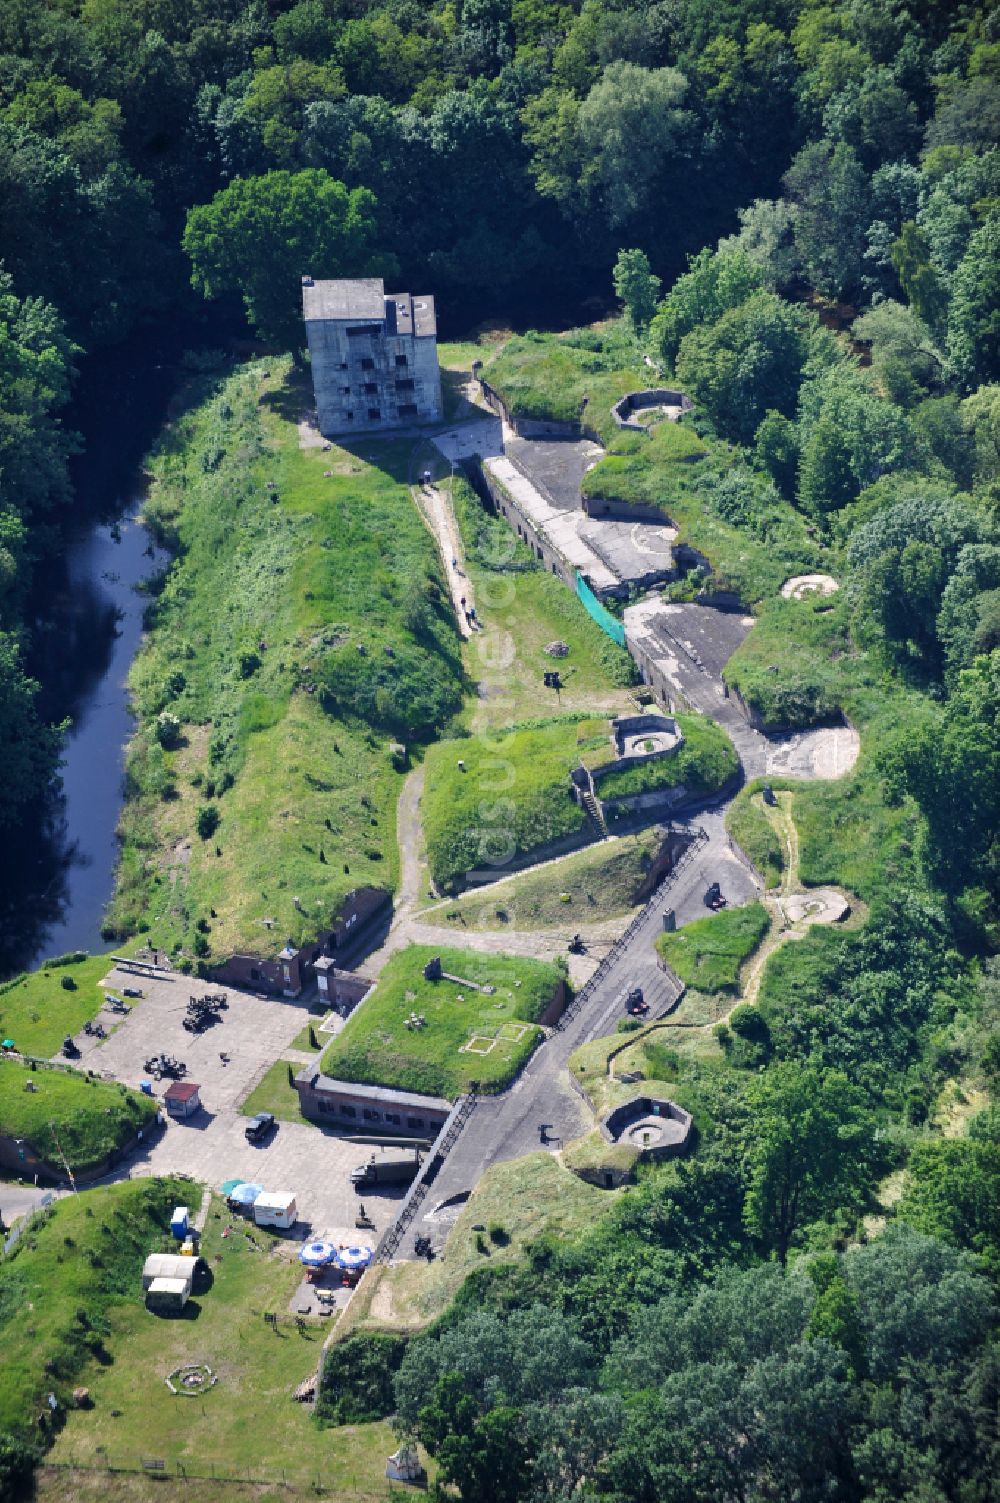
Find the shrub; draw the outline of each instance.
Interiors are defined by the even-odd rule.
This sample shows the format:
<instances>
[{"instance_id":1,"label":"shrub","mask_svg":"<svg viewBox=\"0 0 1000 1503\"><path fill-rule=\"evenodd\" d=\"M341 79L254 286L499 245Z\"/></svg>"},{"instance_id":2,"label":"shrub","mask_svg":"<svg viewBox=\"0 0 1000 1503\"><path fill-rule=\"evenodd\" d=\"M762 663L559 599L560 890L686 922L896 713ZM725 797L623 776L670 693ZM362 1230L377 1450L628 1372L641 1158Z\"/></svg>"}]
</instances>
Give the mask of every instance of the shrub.
<instances>
[{"instance_id":1,"label":"shrub","mask_svg":"<svg viewBox=\"0 0 1000 1503\"><path fill-rule=\"evenodd\" d=\"M220 822L220 814L218 808L212 804L203 804L198 811L196 823L197 834L204 840L208 840L214 834Z\"/></svg>"},{"instance_id":2,"label":"shrub","mask_svg":"<svg viewBox=\"0 0 1000 1503\"><path fill-rule=\"evenodd\" d=\"M317 1419L324 1425L334 1426L372 1422L382 1419L394 1412L393 1380L402 1362L407 1346L406 1338L380 1334L358 1334L331 1346L323 1363L315 1411Z\"/></svg>"},{"instance_id":3,"label":"shrub","mask_svg":"<svg viewBox=\"0 0 1000 1503\"><path fill-rule=\"evenodd\" d=\"M73 977L69 975L65 975L60 978L60 984L62 988L68 991L72 991L77 989L77 984Z\"/></svg>"},{"instance_id":4,"label":"shrub","mask_svg":"<svg viewBox=\"0 0 1000 1503\"><path fill-rule=\"evenodd\" d=\"M180 741L181 723L177 716L168 711L164 710L157 716L155 730L156 737L161 747L168 749L176 747Z\"/></svg>"}]
</instances>

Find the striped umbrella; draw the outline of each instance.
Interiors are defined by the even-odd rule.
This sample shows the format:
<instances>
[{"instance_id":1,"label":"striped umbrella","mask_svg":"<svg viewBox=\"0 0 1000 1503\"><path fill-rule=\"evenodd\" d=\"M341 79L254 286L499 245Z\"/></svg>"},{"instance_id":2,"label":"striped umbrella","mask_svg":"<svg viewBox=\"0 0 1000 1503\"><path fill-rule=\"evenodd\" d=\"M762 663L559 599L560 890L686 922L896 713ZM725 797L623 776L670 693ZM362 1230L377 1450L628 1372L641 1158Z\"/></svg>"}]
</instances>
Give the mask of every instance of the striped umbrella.
<instances>
[{"instance_id":1,"label":"striped umbrella","mask_svg":"<svg viewBox=\"0 0 1000 1503\"><path fill-rule=\"evenodd\" d=\"M337 1254L337 1248L331 1241L317 1240L303 1245L299 1253L299 1259L307 1267L319 1267L327 1265L335 1259Z\"/></svg>"},{"instance_id":2,"label":"striped umbrella","mask_svg":"<svg viewBox=\"0 0 1000 1503\"><path fill-rule=\"evenodd\" d=\"M337 1252L336 1260L339 1267L349 1271L354 1271L367 1267L373 1256L373 1250L369 1247L342 1247Z\"/></svg>"}]
</instances>

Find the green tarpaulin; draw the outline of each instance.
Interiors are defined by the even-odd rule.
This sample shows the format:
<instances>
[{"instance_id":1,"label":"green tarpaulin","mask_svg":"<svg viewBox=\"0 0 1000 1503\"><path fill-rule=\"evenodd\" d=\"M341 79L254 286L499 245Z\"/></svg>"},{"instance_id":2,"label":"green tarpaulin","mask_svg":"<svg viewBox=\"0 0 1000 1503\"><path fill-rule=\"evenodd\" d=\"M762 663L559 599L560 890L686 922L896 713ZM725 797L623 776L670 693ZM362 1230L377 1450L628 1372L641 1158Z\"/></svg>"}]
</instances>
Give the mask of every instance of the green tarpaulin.
<instances>
[{"instance_id":1,"label":"green tarpaulin","mask_svg":"<svg viewBox=\"0 0 1000 1503\"><path fill-rule=\"evenodd\" d=\"M587 611L606 634L622 648L626 647L624 625L607 610L594 594L581 574L577 571L576 580L576 590L579 598Z\"/></svg>"}]
</instances>

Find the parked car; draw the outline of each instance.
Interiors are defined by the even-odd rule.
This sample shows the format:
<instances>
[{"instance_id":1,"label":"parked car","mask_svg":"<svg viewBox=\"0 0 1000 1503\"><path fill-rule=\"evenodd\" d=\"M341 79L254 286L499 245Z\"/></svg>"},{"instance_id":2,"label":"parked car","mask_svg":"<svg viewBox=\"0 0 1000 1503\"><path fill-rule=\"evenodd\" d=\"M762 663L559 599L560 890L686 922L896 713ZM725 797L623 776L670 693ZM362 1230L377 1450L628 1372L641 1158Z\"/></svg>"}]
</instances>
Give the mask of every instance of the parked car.
<instances>
[{"instance_id":1,"label":"parked car","mask_svg":"<svg viewBox=\"0 0 1000 1503\"><path fill-rule=\"evenodd\" d=\"M259 1112L251 1119L246 1128L245 1135L248 1141L255 1143L262 1141L276 1128L276 1120L273 1114L268 1112Z\"/></svg>"},{"instance_id":2,"label":"parked car","mask_svg":"<svg viewBox=\"0 0 1000 1503\"><path fill-rule=\"evenodd\" d=\"M145 995L141 989L128 987L122 987L122 992L125 997L140 999Z\"/></svg>"}]
</instances>

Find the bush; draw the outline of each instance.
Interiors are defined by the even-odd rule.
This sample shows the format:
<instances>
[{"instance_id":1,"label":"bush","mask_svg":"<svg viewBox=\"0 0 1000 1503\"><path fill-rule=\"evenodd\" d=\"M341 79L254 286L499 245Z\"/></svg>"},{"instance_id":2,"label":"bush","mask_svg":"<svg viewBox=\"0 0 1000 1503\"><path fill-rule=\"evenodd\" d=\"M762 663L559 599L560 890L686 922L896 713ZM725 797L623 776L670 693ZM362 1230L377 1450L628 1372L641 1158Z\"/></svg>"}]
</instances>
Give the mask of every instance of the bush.
<instances>
[{"instance_id":1,"label":"bush","mask_svg":"<svg viewBox=\"0 0 1000 1503\"><path fill-rule=\"evenodd\" d=\"M77 989L77 984L73 977L69 975L65 975L60 978L60 984L62 988L68 991L73 991Z\"/></svg>"},{"instance_id":2,"label":"bush","mask_svg":"<svg viewBox=\"0 0 1000 1503\"><path fill-rule=\"evenodd\" d=\"M157 717L155 727L156 737L161 747L168 750L175 747L179 744L181 729L181 722L177 716L168 711L164 710Z\"/></svg>"},{"instance_id":3,"label":"bush","mask_svg":"<svg viewBox=\"0 0 1000 1503\"><path fill-rule=\"evenodd\" d=\"M393 1380L402 1362L407 1346L406 1338L379 1334L353 1335L329 1348L322 1368L315 1412L320 1423L330 1426L365 1423L381 1420L394 1412Z\"/></svg>"},{"instance_id":4,"label":"bush","mask_svg":"<svg viewBox=\"0 0 1000 1503\"><path fill-rule=\"evenodd\" d=\"M208 840L214 834L220 822L220 814L218 808L212 804L203 804L198 811L196 823L197 834L204 840Z\"/></svg>"}]
</instances>

